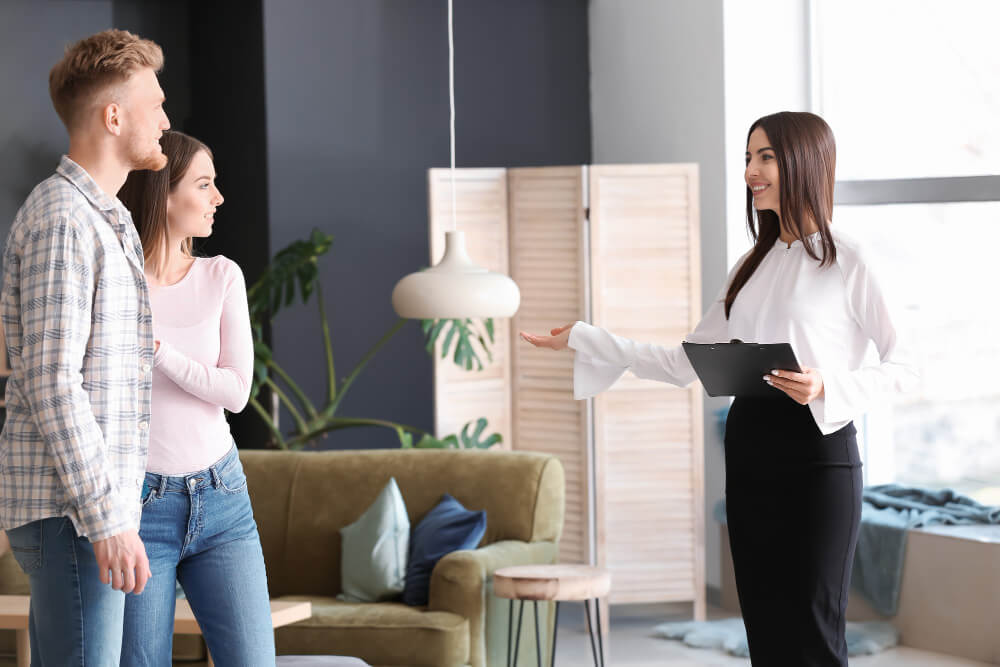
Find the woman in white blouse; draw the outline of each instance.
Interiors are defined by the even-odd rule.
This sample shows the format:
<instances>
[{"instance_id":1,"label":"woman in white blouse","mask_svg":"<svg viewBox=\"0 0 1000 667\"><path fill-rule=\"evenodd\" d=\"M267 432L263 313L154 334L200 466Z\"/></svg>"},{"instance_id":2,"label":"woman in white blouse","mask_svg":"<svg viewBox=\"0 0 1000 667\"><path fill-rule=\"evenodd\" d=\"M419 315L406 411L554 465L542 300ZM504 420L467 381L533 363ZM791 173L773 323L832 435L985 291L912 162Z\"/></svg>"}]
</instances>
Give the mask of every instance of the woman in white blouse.
<instances>
[{"instance_id":1,"label":"woman in white blouse","mask_svg":"<svg viewBox=\"0 0 1000 667\"><path fill-rule=\"evenodd\" d=\"M831 227L835 173L835 144L832 131L821 118L811 113L781 112L758 119L749 130L746 153L747 223L755 246L737 262L724 287L688 340L699 344L735 340L763 343L790 343L802 367L802 374L778 369L760 379L776 389L772 398L736 397L729 412L725 436L727 522L741 608L747 630L752 662L764 665L846 665L845 612L860 515L862 480L853 418L862 415L874 399L905 390L916 376L897 345L897 331L882 291L858 244ZM641 377L685 386L697 378L683 350L634 342L581 322L553 329L549 336L520 333L525 340L539 347L575 350L574 391L578 400L609 388L626 369ZM866 365L866 352L873 342L879 362Z\"/></svg>"}]
</instances>

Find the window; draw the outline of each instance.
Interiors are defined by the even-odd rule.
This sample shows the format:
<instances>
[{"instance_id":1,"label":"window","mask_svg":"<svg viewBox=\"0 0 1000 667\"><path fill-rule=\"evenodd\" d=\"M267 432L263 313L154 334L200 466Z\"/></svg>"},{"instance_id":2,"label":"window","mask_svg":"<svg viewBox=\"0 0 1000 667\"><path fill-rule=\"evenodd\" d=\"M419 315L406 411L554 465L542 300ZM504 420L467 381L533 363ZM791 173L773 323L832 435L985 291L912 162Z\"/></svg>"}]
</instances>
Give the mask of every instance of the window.
<instances>
[{"instance_id":1,"label":"window","mask_svg":"<svg viewBox=\"0 0 1000 667\"><path fill-rule=\"evenodd\" d=\"M838 179L834 217L836 226L863 243L899 313L900 328L913 350L923 378L917 391L873 408L859 423L867 484L888 482L952 488L990 504L1000 504L1000 256L1000 52L990 31L1000 18L1000 4L992 0L960 0L952 3L908 2L867 3L856 0L813 0L813 106L832 126L838 139Z\"/></svg>"},{"instance_id":2,"label":"window","mask_svg":"<svg viewBox=\"0 0 1000 667\"><path fill-rule=\"evenodd\" d=\"M996 26L1000 24L1000 3L995 0L956 0L947 3L918 0L871 2L867 0L815 0L814 53L816 104L838 138L838 174L841 179L904 178L1000 174L1000 51L996 43Z\"/></svg>"}]
</instances>

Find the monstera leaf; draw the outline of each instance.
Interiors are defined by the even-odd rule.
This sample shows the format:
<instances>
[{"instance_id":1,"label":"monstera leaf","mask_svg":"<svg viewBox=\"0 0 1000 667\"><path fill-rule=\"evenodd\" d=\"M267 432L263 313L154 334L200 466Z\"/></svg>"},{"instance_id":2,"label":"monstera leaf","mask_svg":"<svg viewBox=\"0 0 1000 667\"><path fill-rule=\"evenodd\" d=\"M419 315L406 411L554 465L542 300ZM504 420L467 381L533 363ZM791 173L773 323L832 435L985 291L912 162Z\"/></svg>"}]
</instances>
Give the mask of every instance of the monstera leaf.
<instances>
[{"instance_id":1,"label":"monstera leaf","mask_svg":"<svg viewBox=\"0 0 1000 667\"><path fill-rule=\"evenodd\" d=\"M491 434L484 440L479 440L487 425L487 419L481 417L475 421L476 427L470 435L469 430L473 422L466 423L461 430L460 437L453 434L440 439L425 433L414 445L412 433L401 428L397 427L397 434L400 440L401 448L408 449L412 448L425 449L487 449L495 444L502 442L502 436L498 433Z\"/></svg>"},{"instance_id":2,"label":"monstera leaf","mask_svg":"<svg viewBox=\"0 0 1000 667\"><path fill-rule=\"evenodd\" d=\"M488 361L492 361L490 346L494 341L494 327L493 320L488 318L481 321L467 319L442 319L438 320L426 319L421 321L421 326L425 336L425 348L429 354L433 356L437 341L444 335L441 351L442 359L452 353L454 363L466 370L482 370L485 366L479 355L480 350L485 354Z\"/></svg>"},{"instance_id":3,"label":"monstera leaf","mask_svg":"<svg viewBox=\"0 0 1000 667\"><path fill-rule=\"evenodd\" d=\"M265 315L272 320L282 308L291 305L295 298L296 286L303 303L308 301L316 284L318 276L318 258L328 252L334 238L314 228L309 239L296 241L277 253L263 274L248 291L248 300L252 322L260 322Z\"/></svg>"}]
</instances>

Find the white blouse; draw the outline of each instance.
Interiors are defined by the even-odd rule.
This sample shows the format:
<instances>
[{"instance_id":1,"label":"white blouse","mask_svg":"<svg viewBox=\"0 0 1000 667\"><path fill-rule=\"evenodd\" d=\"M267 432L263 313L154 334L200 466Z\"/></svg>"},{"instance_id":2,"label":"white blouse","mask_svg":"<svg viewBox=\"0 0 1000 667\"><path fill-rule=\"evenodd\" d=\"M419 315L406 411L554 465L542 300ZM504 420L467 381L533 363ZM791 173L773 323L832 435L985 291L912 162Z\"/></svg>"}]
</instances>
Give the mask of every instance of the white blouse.
<instances>
[{"instance_id":1,"label":"white blouse","mask_svg":"<svg viewBox=\"0 0 1000 667\"><path fill-rule=\"evenodd\" d=\"M732 338L755 343L790 343L800 364L819 370L824 382L824 395L808 404L816 423L823 435L833 433L861 414L877 399L910 389L918 377L897 339L898 333L881 289L856 241L836 231L832 232L838 255L834 264L820 268L819 261L808 256L801 241L795 240L790 247L779 239L735 298L728 321L725 316L724 302L728 286L746 255L737 262L724 287L688 340L697 343L729 342ZM627 369L639 377L686 386L697 377L681 346L669 348L629 340L580 321L570 331L568 345L576 351L574 366L574 392L577 399L587 398L608 389ZM874 343L880 362L865 365L865 357L870 343ZM821 238L818 232L805 238L822 258Z\"/></svg>"}]
</instances>

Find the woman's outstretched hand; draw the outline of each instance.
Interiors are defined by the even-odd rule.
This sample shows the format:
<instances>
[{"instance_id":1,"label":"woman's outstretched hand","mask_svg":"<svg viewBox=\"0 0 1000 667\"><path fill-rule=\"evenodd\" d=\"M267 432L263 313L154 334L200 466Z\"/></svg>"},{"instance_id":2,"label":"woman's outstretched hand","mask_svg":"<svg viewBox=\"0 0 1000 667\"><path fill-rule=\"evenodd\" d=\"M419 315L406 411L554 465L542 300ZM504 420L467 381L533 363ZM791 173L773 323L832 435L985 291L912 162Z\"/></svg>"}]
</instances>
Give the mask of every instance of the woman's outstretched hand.
<instances>
[{"instance_id":1,"label":"woman's outstretched hand","mask_svg":"<svg viewBox=\"0 0 1000 667\"><path fill-rule=\"evenodd\" d=\"M805 405L815 399L824 395L824 386L823 379L819 371L815 369L803 367L802 373L785 370L772 370L770 375L765 375L763 380L784 392L798 403Z\"/></svg>"},{"instance_id":2,"label":"woman's outstretched hand","mask_svg":"<svg viewBox=\"0 0 1000 667\"><path fill-rule=\"evenodd\" d=\"M530 334L523 331L519 332L521 338L527 342L537 347L541 347L550 348L554 350L560 350L565 349L568 345L568 341L571 329L575 323L571 323L562 327L554 328L550 331L551 335L547 336L541 335Z\"/></svg>"}]
</instances>

